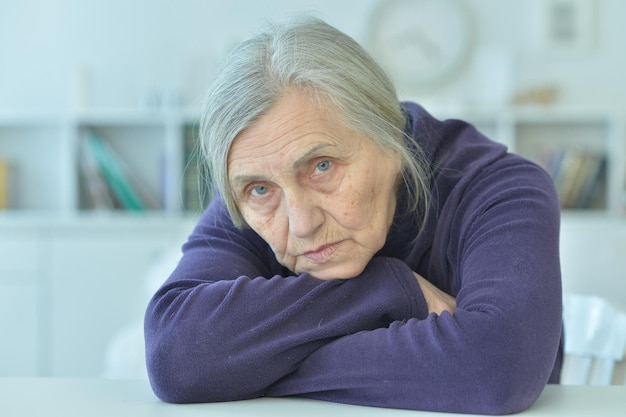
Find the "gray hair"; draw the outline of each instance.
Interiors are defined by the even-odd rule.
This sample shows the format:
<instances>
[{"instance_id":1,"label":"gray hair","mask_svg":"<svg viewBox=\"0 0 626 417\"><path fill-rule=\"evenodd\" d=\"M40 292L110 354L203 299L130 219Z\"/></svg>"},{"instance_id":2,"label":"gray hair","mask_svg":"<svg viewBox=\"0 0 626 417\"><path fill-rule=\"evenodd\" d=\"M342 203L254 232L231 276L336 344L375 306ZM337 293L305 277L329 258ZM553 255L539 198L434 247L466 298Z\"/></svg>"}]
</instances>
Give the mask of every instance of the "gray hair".
<instances>
[{"instance_id":1,"label":"gray hair","mask_svg":"<svg viewBox=\"0 0 626 417\"><path fill-rule=\"evenodd\" d=\"M348 128L364 134L383 150L402 161L402 177L409 191L410 208L417 211L419 207L427 210L429 197L429 170L421 149L404 135L406 121L393 85L382 69L355 40L321 20L309 17L301 17L289 23L271 26L265 31L239 45L227 56L207 94L200 123L201 146L212 183L212 187L222 195L233 222L238 228L246 225L238 208L229 182L227 161L230 148L237 135L270 110L285 93L296 88L305 91L319 100L331 104Z\"/></svg>"}]
</instances>

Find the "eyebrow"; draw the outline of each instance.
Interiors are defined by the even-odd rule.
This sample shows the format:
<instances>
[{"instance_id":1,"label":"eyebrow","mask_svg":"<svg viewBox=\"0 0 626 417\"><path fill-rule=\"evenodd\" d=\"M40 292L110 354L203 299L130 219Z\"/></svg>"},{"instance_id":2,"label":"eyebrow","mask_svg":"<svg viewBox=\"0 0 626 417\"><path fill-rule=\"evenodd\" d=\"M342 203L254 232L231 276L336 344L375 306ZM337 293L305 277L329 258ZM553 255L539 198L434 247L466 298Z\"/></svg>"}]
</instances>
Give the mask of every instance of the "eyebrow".
<instances>
[{"instance_id":1,"label":"eyebrow","mask_svg":"<svg viewBox=\"0 0 626 417\"><path fill-rule=\"evenodd\" d=\"M329 143L323 143L315 146L309 150L294 162L293 166L294 170L296 170L306 163L310 158L314 156L322 149L328 147L337 146ZM249 183L254 182L260 182L267 181L267 177L262 175L236 175L232 180L233 188Z\"/></svg>"},{"instance_id":2,"label":"eyebrow","mask_svg":"<svg viewBox=\"0 0 626 417\"><path fill-rule=\"evenodd\" d=\"M312 157L321 149L332 146L336 146L335 145L328 143L323 143L315 146L308 151L294 162L293 167L294 169L298 169Z\"/></svg>"},{"instance_id":3,"label":"eyebrow","mask_svg":"<svg viewBox=\"0 0 626 417\"><path fill-rule=\"evenodd\" d=\"M260 175L238 175L233 178L231 182L232 184L232 188L235 189L239 187L248 183L255 182L262 182L267 180L267 177Z\"/></svg>"}]
</instances>

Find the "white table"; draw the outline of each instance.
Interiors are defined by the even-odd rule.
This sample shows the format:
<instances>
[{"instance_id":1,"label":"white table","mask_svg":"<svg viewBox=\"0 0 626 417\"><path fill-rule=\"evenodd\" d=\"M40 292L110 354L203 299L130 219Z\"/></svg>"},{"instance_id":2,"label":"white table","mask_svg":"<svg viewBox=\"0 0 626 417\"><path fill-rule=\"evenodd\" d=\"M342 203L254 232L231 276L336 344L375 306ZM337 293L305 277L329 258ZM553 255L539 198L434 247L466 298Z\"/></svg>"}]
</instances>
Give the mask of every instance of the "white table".
<instances>
[{"instance_id":1,"label":"white table","mask_svg":"<svg viewBox=\"0 0 626 417\"><path fill-rule=\"evenodd\" d=\"M349 417L353 416L364 417L372 416L399 417L405 416L422 417L443 417L457 414L438 413L364 407L293 398L266 398L244 401L208 404L177 405L160 402L153 394L146 381L86 379L24 378L0 378L0 416L5 417L101 417L144 417L242 416L269 417ZM597 387L593 386L548 386L537 402L529 409L519 415L526 417L583 417L626 417L626 386Z\"/></svg>"}]
</instances>

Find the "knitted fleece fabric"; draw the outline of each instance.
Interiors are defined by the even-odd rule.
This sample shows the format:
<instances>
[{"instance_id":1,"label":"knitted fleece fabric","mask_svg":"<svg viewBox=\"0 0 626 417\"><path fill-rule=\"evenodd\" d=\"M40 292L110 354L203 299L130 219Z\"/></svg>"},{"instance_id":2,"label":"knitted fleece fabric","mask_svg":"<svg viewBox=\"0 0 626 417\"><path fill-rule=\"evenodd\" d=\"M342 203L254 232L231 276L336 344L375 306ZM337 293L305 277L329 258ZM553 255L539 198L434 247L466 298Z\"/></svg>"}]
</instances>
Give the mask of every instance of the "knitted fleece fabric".
<instances>
[{"instance_id":1,"label":"knitted fleece fabric","mask_svg":"<svg viewBox=\"0 0 626 417\"><path fill-rule=\"evenodd\" d=\"M418 235L420 217L406 211L406 192L400 192L398 206L386 243L356 279L321 281L305 273L297 276L279 264L268 246L252 229L235 229L219 195L211 202L184 246L180 262L149 304L145 318L146 355L149 376L155 394L164 401L181 403L238 400L266 396L299 396L337 402L384 407L469 413L504 414L522 411L537 399L547 382L558 383L562 358L562 302L559 254L559 203L552 181L544 170L485 137L470 124L457 120L438 121L416 103L403 103L409 135L422 146L433 167L431 207L422 233ZM413 270L457 299L456 312L430 315Z\"/></svg>"}]
</instances>

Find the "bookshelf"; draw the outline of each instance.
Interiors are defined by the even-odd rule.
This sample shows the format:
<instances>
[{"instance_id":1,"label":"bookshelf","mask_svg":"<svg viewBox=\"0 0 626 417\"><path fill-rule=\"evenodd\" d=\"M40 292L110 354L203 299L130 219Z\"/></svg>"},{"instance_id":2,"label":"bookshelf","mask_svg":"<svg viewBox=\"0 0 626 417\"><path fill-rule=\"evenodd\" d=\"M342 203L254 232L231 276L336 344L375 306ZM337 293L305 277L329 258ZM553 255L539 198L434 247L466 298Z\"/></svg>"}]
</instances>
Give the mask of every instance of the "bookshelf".
<instances>
[{"instance_id":1,"label":"bookshelf","mask_svg":"<svg viewBox=\"0 0 626 417\"><path fill-rule=\"evenodd\" d=\"M0 157L8 167L7 184L3 187L8 196L7 200L8 210L24 208L35 211L59 211L63 209L64 199L63 174L61 165L64 161L64 139L61 124L59 120L51 118L38 117L31 119L24 117L7 117L0 124Z\"/></svg>"},{"instance_id":2,"label":"bookshelf","mask_svg":"<svg viewBox=\"0 0 626 417\"><path fill-rule=\"evenodd\" d=\"M0 164L3 168L0 187L8 201L0 211L0 314L0 326L8 354L0 362L0 376L40 376L93 377L102 375L107 344L120 329L141 315L147 302L146 275L152 264L167 253L179 250L206 201L200 203L198 171L189 168L197 130L197 115L193 112L100 111L78 114L0 114ZM83 173L82 152L92 135L99 137L129 169L155 203L141 210L129 210L121 206L106 208L96 206L90 196L88 180ZM169 271L163 271L163 281Z\"/></svg>"},{"instance_id":3,"label":"bookshelf","mask_svg":"<svg viewBox=\"0 0 626 417\"><path fill-rule=\"evenodd\" d=\"M151 212L171 216L183 216L196 215L207 202L206 190L201 190L195 145L197 137L197 114L189 111L164 112L117 111L84 113L71 115L0 115L0 163L8 174L3 176L5 184L0 189L4 191L5 206L0 212L0 219L8 214L42 212L52 216L73 216L106 211L117 212ZM111 188L111 183L96 155L89 155L93 148L90 144L92 136L98 137L103 145L114 154L108 160L122 166L126 174L124 184L142 197L143 205L135 210L122 203ZM91 165L98 173L109 195L114 201L113 207L95 203L91 192L93 177L86 174L85 154L92 158Z\"/></svg>"},{"instance_id":4,"label":"bookshelf","mask_svg":"<svg viewBox=\"0 0 626 417\"><path fill-rule=\"evenodd\" d=\"M438 118L459 118L471 122L481 131L491 138L507 145L510 150L538 163L546 169L555 180L564 216L575 215L589 215L622 218L626 213L626 133L624 129L625 116L608 109L520 108L460 112L438 111L433 112Z\"/></svg>"},{"instance_id":5,"label":"bookshelf","mask_svg":"<svg viewBox=\"0 0 626 417\"><path fill-rule=\"evenodd\" d=\"M208 193L201 188L203 173L198 167L198 156L195 147L197 135L197 115L195 111L173 110L160 112L140 111L102 111L65 115L0 114L0 168L6 174L0 175L0 189L5 208L0 210L0 220L13 212L26 213L42 212L49 215L65 217L110 211L119 214L128 214L132 211L145 211L167 216L196 216L207 202ZM585 181L582 166L586 163L592 185L586 184L595 191L586 204L565 204L564 211L571 209L614 215L624 214L626 141L622 116L609 110L556 109L524 108L520 109L477 110L448 112L434 110L435 116L442 118L455 117L470 121L488 136L506 144L511 150L545 165L551 160L559 159L575 166L569 174L564 168L567 163L556 163L555 180L567 182L570 189L576 181L581 190ZM82 156L89 135L96 135L115 152L117 158L128 170L148 199L141 210L129 210L118 202L113 208L99 207L90 196L90 182L84 172Z\"/></svg>"}]
</instances>

